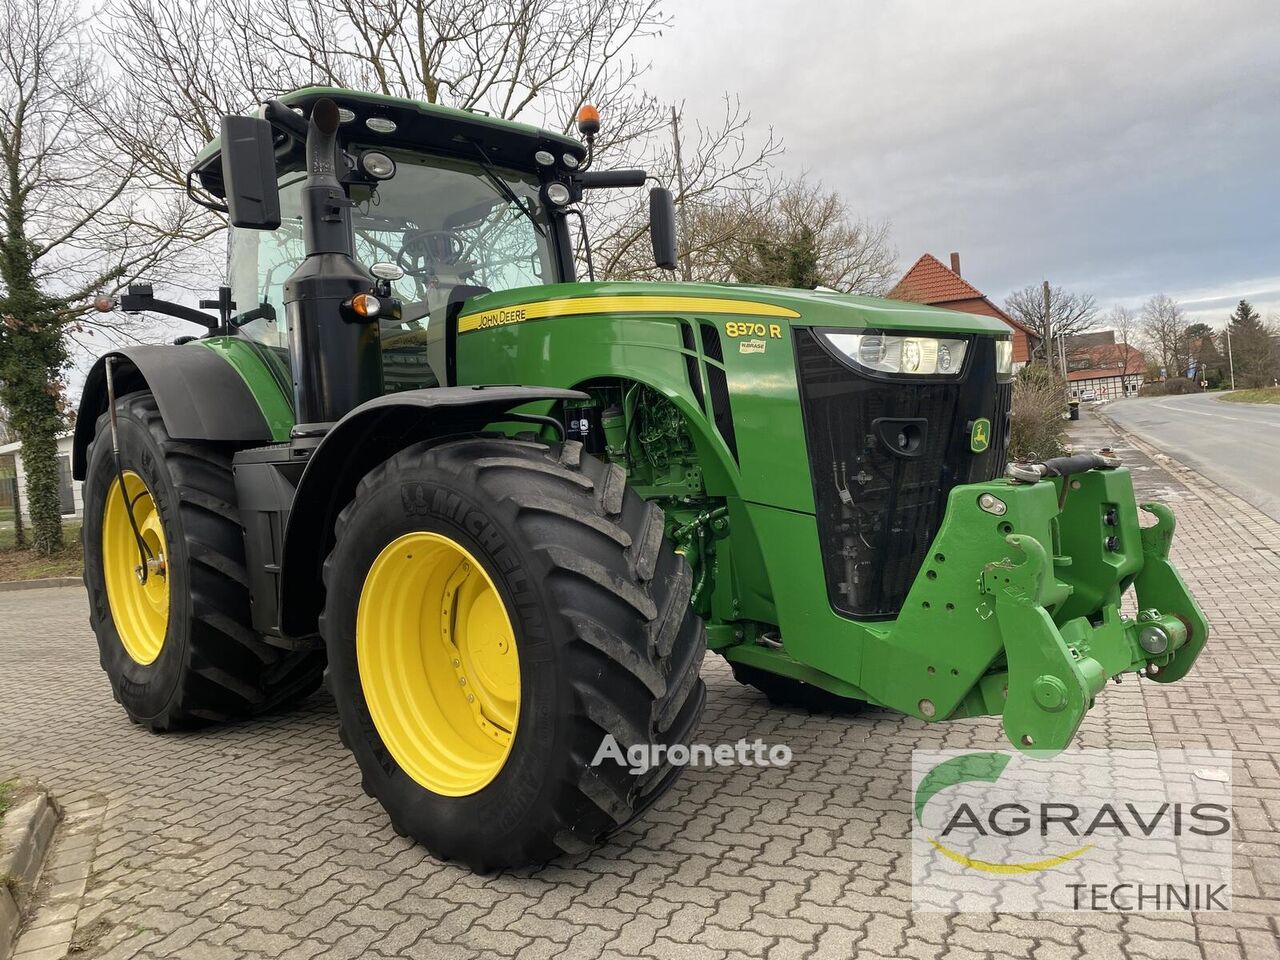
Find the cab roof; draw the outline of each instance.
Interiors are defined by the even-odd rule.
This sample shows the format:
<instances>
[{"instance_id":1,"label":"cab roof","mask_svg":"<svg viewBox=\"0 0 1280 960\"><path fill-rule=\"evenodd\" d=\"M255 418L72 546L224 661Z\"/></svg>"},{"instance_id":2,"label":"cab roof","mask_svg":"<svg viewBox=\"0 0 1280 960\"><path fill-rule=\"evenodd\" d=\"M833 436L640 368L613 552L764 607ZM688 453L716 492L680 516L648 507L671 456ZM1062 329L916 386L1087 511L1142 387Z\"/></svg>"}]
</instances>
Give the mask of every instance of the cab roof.
<instances>
[{"instance_id":1,"label":"cab roof","mask_svg":"<svg viewBox=\"0 0 1280 960\"><path fill-rule=\"evenodd\" d=\"M332 87L306 87L279 96L279 101L308 115L313 104L321 98L330 98L353 116L342 124L339 133L343 140L371 148L400 149L478 159L478 144L494 165L519 170L536 170L534 153L544 149L557 158L557 167L562 165L561 157L567 153L579 162L587 155L585 145L569 136L474 111L426 103L410 99ZM199 152L192 168L204 188L216 196L223 196L219 138L214 140ZM279 168L303 167L304 145L286 136L276 149ZM392 120L395 129L386 133L367 126L370 119Z\"/></svg>"}]
</instances>

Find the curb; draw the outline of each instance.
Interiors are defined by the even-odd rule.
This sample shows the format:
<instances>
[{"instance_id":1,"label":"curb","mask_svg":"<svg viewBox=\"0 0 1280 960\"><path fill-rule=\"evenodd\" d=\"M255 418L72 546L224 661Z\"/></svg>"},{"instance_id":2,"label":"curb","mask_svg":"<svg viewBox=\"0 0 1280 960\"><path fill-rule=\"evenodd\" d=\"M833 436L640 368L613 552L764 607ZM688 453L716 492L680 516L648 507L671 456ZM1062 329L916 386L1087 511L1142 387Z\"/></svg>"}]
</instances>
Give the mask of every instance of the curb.
<instances>
[{"instance_id":1,"label":"curb","mask_svg":"<svg viewBox=\"0 0 1280 960\"><path fill-rule=\"evenodd\" d=\"M9 581L0 581L0 592L4 592L48 588L83 586L83 579L79 577L57 577L55 578L40 578L27 580Z\"/></svg>"},{"instance_id":2,"label":"curb","mask_svg":"<svg viewBox=\"0 0 1280 960\"><path fill-rule=\"evenodd\" d=\"M47 850L60 817L58 806L46 789L38 784L20 782L18 789L28 794L6 812L0 831L0 957L7 956L15 943L20 919L29 904L42 868Z\"/></svg>"}]
</instances>

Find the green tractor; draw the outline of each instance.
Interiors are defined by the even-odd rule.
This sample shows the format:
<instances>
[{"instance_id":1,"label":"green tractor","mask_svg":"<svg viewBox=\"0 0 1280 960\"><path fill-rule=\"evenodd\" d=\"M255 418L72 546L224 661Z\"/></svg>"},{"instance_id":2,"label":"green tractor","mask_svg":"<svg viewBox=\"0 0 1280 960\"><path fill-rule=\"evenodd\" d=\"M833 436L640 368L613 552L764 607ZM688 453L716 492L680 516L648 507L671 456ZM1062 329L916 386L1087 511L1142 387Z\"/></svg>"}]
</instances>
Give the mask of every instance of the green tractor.
<instances>
[{"instance_id":1,"label":"green tractor","mask_svg":"<svg viewBox=\"0 0 1280 960\"><path fill-rule=\"evenodd\" d=\"M103 666L129 718L157 732L282 708L315 690L327 671L344 741L396 830L480 871L537 862L592 846L652 805L682 769L670 761L643 772L596 755L611 736L619 749L690 743L707 697L698 671L708 645L772 701L823 710L870 702L931 722L997 714L1018 749L1063 750L1108 679L1133 671L1163 683L1184 677L1207 639L1207 623L1168 557L1174 522L1166 507L1145 505L1157 522L1141 528L1128 472L1106 452L1006 468L1012 379L1010 331L990 318L837 293L728 285L578 281L573 233L584 191L644 186L644 170L592 170L593 111L579 117L579 140L476 113L344 90L306 88L265 104L260 117L228 116L189 174L189 194L230 218L229 284L198 310L158 299L143 285L100 308L158 312L204 325L206 335L109 352L90 371L76 422L74 474L85 481L85 579ZM652 189L650 229L657 265L675 266L672 194ZM1136 616L1120 608L1135 587Z\"/></svg>"}]
</instances>

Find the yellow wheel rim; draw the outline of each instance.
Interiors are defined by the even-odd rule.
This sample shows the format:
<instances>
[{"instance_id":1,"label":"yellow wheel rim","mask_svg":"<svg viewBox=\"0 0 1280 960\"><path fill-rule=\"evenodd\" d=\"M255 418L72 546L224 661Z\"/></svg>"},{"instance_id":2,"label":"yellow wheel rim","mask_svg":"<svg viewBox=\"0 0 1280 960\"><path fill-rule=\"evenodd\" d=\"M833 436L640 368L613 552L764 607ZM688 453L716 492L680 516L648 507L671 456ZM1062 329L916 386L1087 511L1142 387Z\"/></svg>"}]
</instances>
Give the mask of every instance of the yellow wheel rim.
<instances>
[{"instance_id":1,"label":"yellow wheel rim","mask_svg":"<svg viewBox=\"0 0 1280 960\"><path fill-rule=\"evenodd\" d=\"M465 796L484 788L497 776L509 755L516 730L520 701L520 671L513 627L504 604L489 574L463 546L441 534L417 531L397 538L383 549L370 567L360 595L356 628L357 662L365 701L381 739L399 766L422 787L445 796Z\"/></svg>"},{"instance_id":2,"label":"yellow wheel rim","mask_svg":"<svg viewBox=\"0 0 1280 960\"><path fill-rule=\"evenodd\" d=\"M114 479L107 493L102 523L102 557L108 603L117 632L128 655L139 664L146 665L155 661L162 650L168 626L170 599L166 540L158 509L150 491L141 477L133 471L123 471L123 483L139 530L150 551L146 582L141 582L139 570L141 560L137 543L120 490L121 479Z\"/></svg>"}]
</instances>

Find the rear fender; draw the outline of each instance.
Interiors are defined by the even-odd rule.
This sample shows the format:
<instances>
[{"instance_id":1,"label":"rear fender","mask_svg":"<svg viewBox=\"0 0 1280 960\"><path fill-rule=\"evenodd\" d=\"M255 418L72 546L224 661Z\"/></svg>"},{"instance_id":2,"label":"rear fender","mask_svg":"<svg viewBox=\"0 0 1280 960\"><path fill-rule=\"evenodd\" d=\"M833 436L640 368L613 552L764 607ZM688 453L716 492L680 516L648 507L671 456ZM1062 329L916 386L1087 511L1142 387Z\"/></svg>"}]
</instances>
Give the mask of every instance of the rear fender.
<instances>
[{"instance_id":1,"label":"rear fender","mask_svg":"<svg viewBox=\"0 0 1280 960\"><path fill-rule=\"evenodd\" d=\"M193 345L139 345L114 350L100 358L89 371L79 404L73 439L72 469L75 480L85 479L88 448L93 439L98 418L108 409L106 361L114 359L113 378L116 397L141 390L152 391L167 431L175 439L232 443L241 445L271 442L273 431L243 376L226 360L216 352Z\"/></svg>"}]
</instances>

